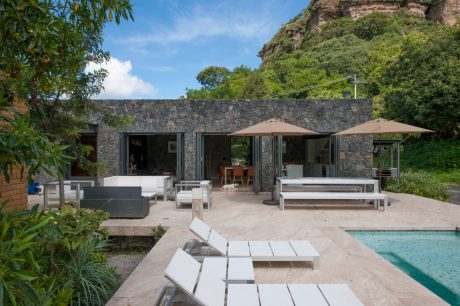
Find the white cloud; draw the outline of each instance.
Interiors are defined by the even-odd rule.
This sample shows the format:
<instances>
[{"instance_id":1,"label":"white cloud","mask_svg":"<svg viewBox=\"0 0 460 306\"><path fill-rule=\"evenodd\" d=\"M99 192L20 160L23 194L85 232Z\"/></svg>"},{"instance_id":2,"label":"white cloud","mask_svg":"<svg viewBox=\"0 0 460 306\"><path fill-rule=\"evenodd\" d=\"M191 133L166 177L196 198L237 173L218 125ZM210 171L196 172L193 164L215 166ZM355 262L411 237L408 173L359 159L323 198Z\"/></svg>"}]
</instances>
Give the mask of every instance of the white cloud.
<instances>
[{"instance_id":1,"label":"white cloud","mask_svg":"<svg viewBox=\"0 0 460 306\"><path fill-rule=\"evenodd\" d=\"M149 66L145 67L144 68L154 72L173 72L177 70L173 67L169 66L156 66L148 67Z\"/></svg>"},{"instance_id":2,"label":"white cloud","mask_svg":"<svg viewBox=\"0 0 460 306\"><path fill-rule=\"evenodd\" d=\"M200 6L195 6L191 13L179 13L174 16L172 26L157 28L152 32L127 38L123 43L154 44L167 45L172 43L189 42L201 38L207 38L219 36L225 36L240 39L257 39L262 41L267 39L272 33L275 25L270 15L259 11L259 13L238 10L235 6L227 7L217 7L211 10L208 6L205 10Z\"/></svg>"},{"instance_id":3,"label":"white cloud","mask_svg":"<svg viewBox=\"0 0 460 306\"><path fill-rule=\"evenodd\" d=\"M151 84L132 74L132 66L131 61L122 61L112 57L109 61L102 64L90 63L87 68L87 71L93 71L102 68L108 71L108 75L105 79L103 84L104 88L103 92L95 98L104 99L135 98L153 97L159 91Z\"/></svg>"}]
</instances>

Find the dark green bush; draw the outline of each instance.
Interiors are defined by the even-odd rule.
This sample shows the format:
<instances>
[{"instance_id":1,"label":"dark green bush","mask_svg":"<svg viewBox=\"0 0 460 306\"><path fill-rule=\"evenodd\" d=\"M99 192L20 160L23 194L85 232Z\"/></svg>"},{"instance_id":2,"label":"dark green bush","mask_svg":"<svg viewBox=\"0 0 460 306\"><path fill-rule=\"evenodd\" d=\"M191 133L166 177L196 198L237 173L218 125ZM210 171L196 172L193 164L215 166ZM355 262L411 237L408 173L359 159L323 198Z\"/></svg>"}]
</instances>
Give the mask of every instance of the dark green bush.
<instances>
[{"instance_id":1,"label":"dark green bush","mask_svg":"<svg viewBox=\"0 0 460 306\"><path fill-rule=\"evenodd\" d=\"M28 211L4 213L5 204L0 210L0 305L104 305L119 282L113 269L108 266L104 251L108 243L108 234L99 228L101 222L108 218L106 213L87 210L76 210L70 207L65 207L59 211L39 211L37 206Z\"/></svg>"},{"instance_id":2,"label":"dark green bush","mask_svg":"<svg viewBox=\"0 0 460 306\"><path fill-rule=\"evenodd\" d=\"M402 172L399 180L396 178L392 178L388 180L385 190L393 192L402 193L406 193L413 194L438 200L444 201L448 200L449 196L447 190L447 185L443 183L436 177L426 172L422 171L416 171L411 170Z\"/></svg>"},{"instance_id":3,"label":"dark green bush","mask_svg":"<svg viewBox=\"0 0 460 306\"><path fill-rule=\"evenodd\" d=\"M157 243L162 237L166 232L167 230L167 228L163 226L161 224L152 228L152 235L154 239L155 243Z\"/></svg>"},{"instance_id":4,"label":"dark green bush","mask_svg":"<svg viewBox=\"0 0 460 306\"><path fill-rule=\"evenodd\" d=\"M401 164L403 168L423 169L430 170L444 170L449 171L457 169L460 169L460 140L435 140L427 142L418 142L409 144L405 144L401 156Z\"/></svg>"},{"instance_id":5,"label":"dark green bush","mask_svg":"<svg viewBox=\"0 0 460 306\"><path fill-rule=\"evenodd\" d=\"M380 35L385 33L385 28L389 25L390 17L386 14L380 13L372 13L365 16L355 21L353 33L358 37L366 40L370 40L376 36Z\"/></svg>"}]
</instances>

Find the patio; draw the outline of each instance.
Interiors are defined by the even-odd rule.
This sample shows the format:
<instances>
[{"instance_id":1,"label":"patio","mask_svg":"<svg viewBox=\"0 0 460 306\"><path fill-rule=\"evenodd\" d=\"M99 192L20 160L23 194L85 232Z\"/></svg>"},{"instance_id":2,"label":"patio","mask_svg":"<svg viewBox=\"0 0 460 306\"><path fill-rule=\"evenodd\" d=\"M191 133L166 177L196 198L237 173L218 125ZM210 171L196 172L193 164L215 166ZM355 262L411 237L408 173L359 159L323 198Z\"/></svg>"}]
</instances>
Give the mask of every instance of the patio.
<instances>
[{"instance_id":1,"label":"patio","mask_svg":"<svg viewBox=\"0 0 460 306\"><path fill-rule=\"evenodd\" d=\"M291 207L282 212L277 207L261 205L262 200L268 197L267 192L257 195L247 192L214 192L213 209L205 212L205 221L225 236L232 239L270 239L274 240L293 239L308 239L321 254L321 269L313 271L307 263L255 263L256 283L335 283L347 283L365 305L447 305L442 300L368 248L357 241L344 231L348 229L411 230L453 230L460 226L460 206L449 204L412 195L388 193L392 204L386 212L378 211L370 207L341 205L336 207ZM114 235L150 235L152 227L160 224L169 227L168 232L149 253L109 301L108 305L147 305L153 303L167 281L164 275L164 270L175 251L189 239L196 237L187 230L191 220L191 210L176 210L173 202L159 202L151 207L150 213L146 218L137 220L107 220L103 225Z\"/></svg>"}]
</instances>

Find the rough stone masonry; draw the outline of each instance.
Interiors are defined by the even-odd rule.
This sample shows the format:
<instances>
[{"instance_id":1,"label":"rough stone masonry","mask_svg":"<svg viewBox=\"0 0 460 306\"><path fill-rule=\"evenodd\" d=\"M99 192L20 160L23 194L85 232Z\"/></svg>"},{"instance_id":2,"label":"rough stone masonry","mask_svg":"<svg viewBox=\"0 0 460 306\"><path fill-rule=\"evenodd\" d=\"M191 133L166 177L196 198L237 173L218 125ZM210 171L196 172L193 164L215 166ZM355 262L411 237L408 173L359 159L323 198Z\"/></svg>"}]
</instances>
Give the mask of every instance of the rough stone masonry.
<instances>
[{"instance_id":1,"label":"rough stone masonry","mask_svg":"<svg viewBox=\"0 0 460 306\"><path fill-rule=\"evenodd\" d=\"M120 133L184 133L185 168L184 172L186 181L196 179L196 151L197 143L196 136L198 132L217 133L230 133L274 117L295 125L321 133L334 133L359 124L371 119L372 109L372 102L368 100L360 100L337 99L335 100L102 100L97 102L106 104L115 114L132 116L134 120L133 124L123 129L115 129L100 123L98 129L98 161L107 163L108 167L100 176L118 175L120 171ZM340 138L339 155L339 176L358 176L367 177L371 176L372 158L372 143L370 137L362 136L349 136ZM272 165L271 146L272 137L262 137L262 189L266 190L271 182L270 174Z\"/></svg>"}]
</instances>

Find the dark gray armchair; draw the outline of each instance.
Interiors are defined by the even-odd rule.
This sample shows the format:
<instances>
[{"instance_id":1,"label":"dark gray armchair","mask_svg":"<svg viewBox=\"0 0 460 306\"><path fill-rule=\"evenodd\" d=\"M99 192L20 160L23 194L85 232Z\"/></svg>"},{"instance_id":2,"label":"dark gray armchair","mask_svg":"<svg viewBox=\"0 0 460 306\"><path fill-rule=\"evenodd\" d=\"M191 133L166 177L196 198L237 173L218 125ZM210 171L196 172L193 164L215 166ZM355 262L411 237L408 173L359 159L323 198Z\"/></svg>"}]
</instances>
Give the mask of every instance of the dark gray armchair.
<instances>
[{"instance_id":1,"label":"dark gray armchair","mask_svg":"<svg viewBox=\"0 0 460 306\"><path fill-rule=\"evenodd\" d=\"M149 198L145 197L142 197L142 187L107 187L84 187L84 197L80 203L80 208L87 208L96 210L100 209L109 213L111 218L143 218L149 214L150 205L149 204Z\"/></svg>"}]
</instances>

